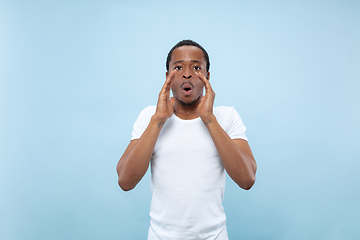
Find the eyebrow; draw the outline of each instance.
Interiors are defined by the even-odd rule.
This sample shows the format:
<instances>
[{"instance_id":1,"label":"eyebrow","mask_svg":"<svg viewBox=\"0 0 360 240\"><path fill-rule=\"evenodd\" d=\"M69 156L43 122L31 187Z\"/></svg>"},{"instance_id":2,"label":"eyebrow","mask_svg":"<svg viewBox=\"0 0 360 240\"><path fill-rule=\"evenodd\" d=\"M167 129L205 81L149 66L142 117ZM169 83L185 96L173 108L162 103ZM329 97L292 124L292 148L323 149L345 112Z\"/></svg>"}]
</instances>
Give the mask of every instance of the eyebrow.
<instances>
[{"instance_id":1,"label":"eyebrow","mask_svg":"<svg viewBox=\"0 0 360 240\"><path fill-rule=\"evenodd\" d=\"M179 63L184 62L184 60L180 60L173 63L175 64ZM196 60L191 60L191 62L198 63L200 63L200 61Z\"/></svg>"}]
</instances>

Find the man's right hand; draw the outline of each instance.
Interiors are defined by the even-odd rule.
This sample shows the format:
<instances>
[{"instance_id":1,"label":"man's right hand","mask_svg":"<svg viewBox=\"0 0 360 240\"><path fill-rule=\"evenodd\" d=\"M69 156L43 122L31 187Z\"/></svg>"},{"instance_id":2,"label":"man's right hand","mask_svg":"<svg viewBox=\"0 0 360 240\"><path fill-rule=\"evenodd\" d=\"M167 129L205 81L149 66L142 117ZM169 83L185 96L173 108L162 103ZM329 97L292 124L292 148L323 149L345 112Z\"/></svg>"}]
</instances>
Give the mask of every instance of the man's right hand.
<instances>
[{"instance_id":1,"label":"man's right hand","mask_svg":"<svg viewBox=\"0 0 360 240\"><path fill-rule=\"evenodd\" d=\"M176 70L174 70L168 74L167 78L159 94L159 96L156 111L153 117L157 119L158 123L158 127L160 127L164 124L167 119L171 117L174 112L174 107L175 101L174 97L170 97L171 84Z\"/></svg>"},{"instance_id":2,"label":"man's right hand","mask_svg":"<svg viewBox=\"0 0 360 240\"><path fill-rule=\"evenodd\" d=\"M125 191L129 191L135 187L145 174L149 166L154 149L162 127L168 118L171 117L174 112L175 99L172 97L170 100L170 93L172 81L176 70L173 70L167 77L159 95L156 112L152 117L149 124L139 139L135 139L131 141L118 163L117 168L119 186Z\"/></svg>"}]
</instances>

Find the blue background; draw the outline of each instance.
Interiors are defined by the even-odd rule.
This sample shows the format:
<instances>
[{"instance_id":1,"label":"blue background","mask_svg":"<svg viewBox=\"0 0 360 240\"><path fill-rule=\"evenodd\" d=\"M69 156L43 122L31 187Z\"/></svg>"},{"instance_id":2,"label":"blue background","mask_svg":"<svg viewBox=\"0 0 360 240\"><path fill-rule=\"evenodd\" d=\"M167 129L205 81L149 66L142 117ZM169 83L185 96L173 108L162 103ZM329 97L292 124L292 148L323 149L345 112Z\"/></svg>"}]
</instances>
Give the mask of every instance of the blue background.
<instances>
[{"instance_id":1,"label":"blue background","mask_svg":"<svg viewBox=\"0 0 360 240\"><path fill-rule=\"evenodd\" d=\"M144 178L133 191L124 193L117 185L116 164L129 142L133 124L141 110L147 106L156 104L158 94L165 79L165 59L170 48L180 40L190 38L200 43L209 52L211 64L211 82L216 95L215 105L235 106L246 126L250 144L258 164L257 182L250 191L241 190L228 177L224 202L230 239L296 239L360 239L360 178L358 173L360 168L359 134L360 130L360 2L348 0L312 1L141 1L15 1L1 0L0 5L0 226L0 239L8 240L29 239L145 239L149 225L150 187L150 174L146 174Z\"/></svg>"}]
</instances>

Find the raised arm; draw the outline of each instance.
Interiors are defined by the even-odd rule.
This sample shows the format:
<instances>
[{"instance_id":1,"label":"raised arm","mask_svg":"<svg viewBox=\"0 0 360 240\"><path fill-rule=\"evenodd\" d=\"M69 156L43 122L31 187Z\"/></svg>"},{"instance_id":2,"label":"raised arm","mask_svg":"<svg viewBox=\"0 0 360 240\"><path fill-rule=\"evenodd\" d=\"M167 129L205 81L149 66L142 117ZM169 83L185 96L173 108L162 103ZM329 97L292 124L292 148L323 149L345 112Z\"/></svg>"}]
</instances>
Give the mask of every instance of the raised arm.
<instances>
[{"instance_id":1,"label":"raised arm","mask_svg":"<svg viewBox=\"0 0 360 240\"><path fill-rule=\"evenodd\" d=\"M170 98L171 83L174 75L174 70L168 76L159 94L159 96L156 111L152 117L149 124L140 138L131 141L118 163L116 168L118 176L118 185L125 191L131 190L135 187L145 174L148 168L154 148L161 130L164 124L169 117L171 117L174 111L174 105L175 101L174 98Z\"/></svg>"},{"instance_id":2,"label":"raised arm","mask_svg":"<svg viewBox=\"0 0 360 240\"><path fill-rule=\"evenodd\" d=\"M216 147L224 167L231 178L242 188L247 190L251 188L255 181L255 177L257 166L251 150L246 140L238 139L232 140L219 124L216 119L213 113L213 106L215 94L209 82L201 73L197 73L198 77L204 82L206 94L202 98L197 111L208 130Z\"/></svg>"}]
</instances>

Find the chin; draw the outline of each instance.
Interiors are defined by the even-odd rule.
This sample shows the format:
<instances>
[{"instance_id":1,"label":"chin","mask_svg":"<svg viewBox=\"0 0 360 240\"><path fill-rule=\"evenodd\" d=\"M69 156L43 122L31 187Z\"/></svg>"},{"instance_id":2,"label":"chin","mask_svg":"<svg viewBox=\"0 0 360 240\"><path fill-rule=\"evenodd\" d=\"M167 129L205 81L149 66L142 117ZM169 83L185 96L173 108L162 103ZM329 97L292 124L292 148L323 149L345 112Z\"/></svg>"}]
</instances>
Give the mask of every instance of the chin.
<instances>
[{"instance_id":1,"label":"chin","mask_svg":"<svg viewBox=\"0 0 360 240\"><path fill-rule=\"evenodd\" d=\"M185 102L179 99L177 100L184 106L191 106L195 104L198 100L200 97L190 102Z\"/></svg>"}]
</instances>

